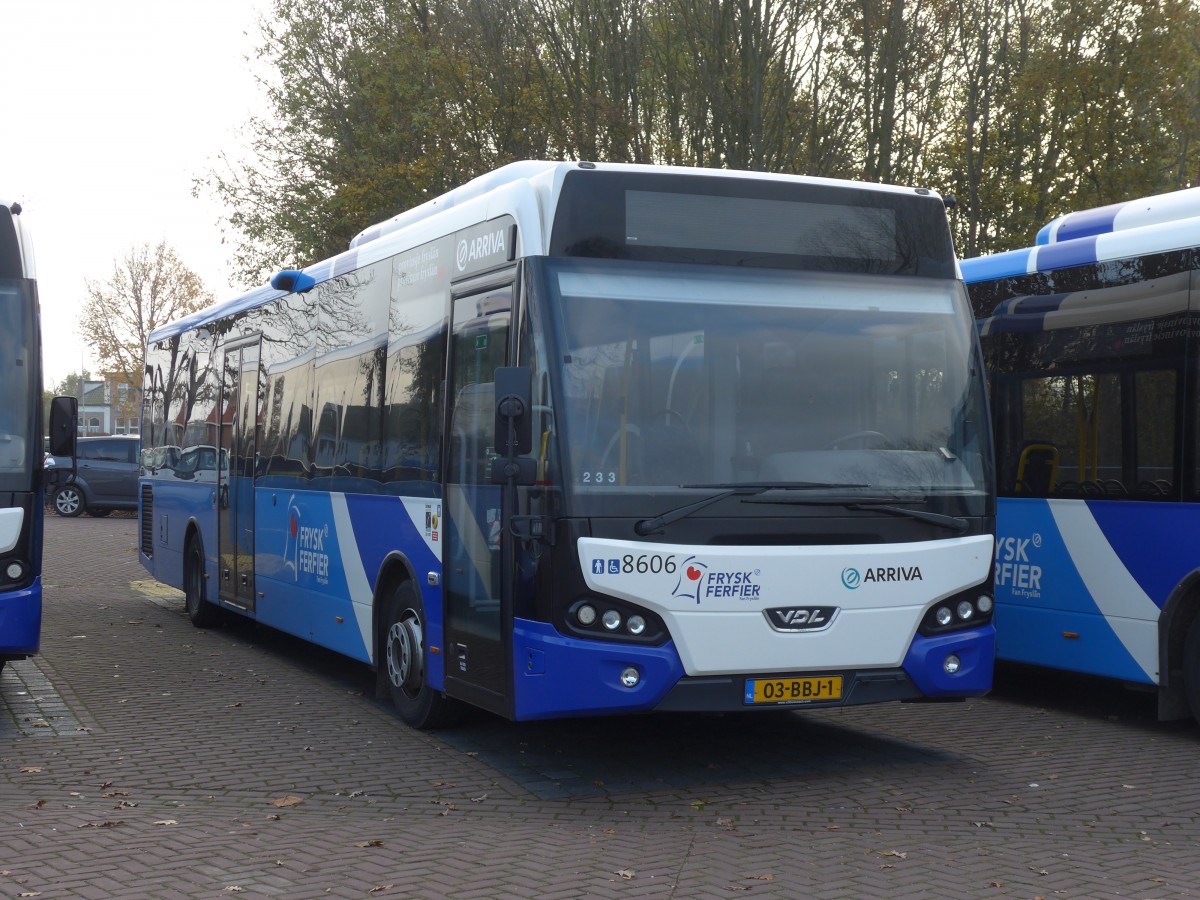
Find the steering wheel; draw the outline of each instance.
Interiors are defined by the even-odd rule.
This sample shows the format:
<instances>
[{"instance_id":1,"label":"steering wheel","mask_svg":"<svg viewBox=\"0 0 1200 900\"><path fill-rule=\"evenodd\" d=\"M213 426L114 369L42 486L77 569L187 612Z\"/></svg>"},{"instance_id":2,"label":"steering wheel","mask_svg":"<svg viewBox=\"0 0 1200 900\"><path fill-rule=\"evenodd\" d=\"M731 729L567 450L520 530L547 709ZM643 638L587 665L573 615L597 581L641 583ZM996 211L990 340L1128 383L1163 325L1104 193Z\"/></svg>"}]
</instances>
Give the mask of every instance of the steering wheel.
<instances>
[{"instance_id":1,"label":"steering wheel","mask_svg":"<svg viewBox=\"0 0 1200 900\"><path fill-rule=\"evenodd\" d=\"M890 438L881 432L872 430L861 430L846 434L831 442L828 449L837 450L842 449L842 443L859 442L861 449L868 449L872 447L881 447L890 444Z\"/></svg>"}]
</instances>

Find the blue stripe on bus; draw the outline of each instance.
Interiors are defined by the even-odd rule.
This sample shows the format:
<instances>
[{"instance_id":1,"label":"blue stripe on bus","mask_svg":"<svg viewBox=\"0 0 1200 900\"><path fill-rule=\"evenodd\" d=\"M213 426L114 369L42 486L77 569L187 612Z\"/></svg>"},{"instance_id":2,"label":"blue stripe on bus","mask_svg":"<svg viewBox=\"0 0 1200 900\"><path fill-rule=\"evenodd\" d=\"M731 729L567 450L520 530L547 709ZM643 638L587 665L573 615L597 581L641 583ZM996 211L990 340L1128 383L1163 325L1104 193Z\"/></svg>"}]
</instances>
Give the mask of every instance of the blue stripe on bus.
<instances>
[{"instance_id":1,"label":"blue stripe on bus","mask_svg":"<svg viewBox=\"0 0 1200 900\"><path fill-rule=\"evenodd\" d=\"M1119 203L1069 214L1063 217L1054 237L1054 243L1058 243L1113 232L1116 216L1127 204Z\"/></svg>"},{"instance_id":2,"label":"blue stripe on bus","mask_svg":"<svg viewBox=\"0 0 1200 900\"><path fill-rule=\"evenodd\" d=\"M1184 503L1141 503L1126 501L1089 501L1088 507L1108 542L1137 583L1160 609L1164 606L1175 588L1197 568L1195 528L1200 516L1200 505Z\"/></svg>"},{"instance_id":3,"label":"blue stripe on bus","mask_svg":"<svg viewBox=\"0 0 1200 900\"><path fill-rule=\"evenodd\" d=\"M969 284L978 282L1027 274L1030 258L1033 252L1031 248L1016 250L961 261L960 265L964 281Z\"/></svg>"},{"instance_id":4,"label":"blue stripe on bus","mask_svg":"<svg viewBox=\"0 0 1200 900\"><path fill-rule=\"evenodd\" d=\"M1037 248L1036 265L1037 271L1041 272L1093 263L1097 260L1095 236L1080 238L1066 242L1049 244Z\"/></svg>"},{"instance_id":5,"label":"blue stripe on bus","mask_svg":"<svg viewBox=\"0 0 1200 900\"><path fill-rule=\"evenodd\" d=\"M358 268L358 260L359 254L357 249L341 254L332 260L331 277L335 278L352 271Z\"/></svg>"}]
</instances>

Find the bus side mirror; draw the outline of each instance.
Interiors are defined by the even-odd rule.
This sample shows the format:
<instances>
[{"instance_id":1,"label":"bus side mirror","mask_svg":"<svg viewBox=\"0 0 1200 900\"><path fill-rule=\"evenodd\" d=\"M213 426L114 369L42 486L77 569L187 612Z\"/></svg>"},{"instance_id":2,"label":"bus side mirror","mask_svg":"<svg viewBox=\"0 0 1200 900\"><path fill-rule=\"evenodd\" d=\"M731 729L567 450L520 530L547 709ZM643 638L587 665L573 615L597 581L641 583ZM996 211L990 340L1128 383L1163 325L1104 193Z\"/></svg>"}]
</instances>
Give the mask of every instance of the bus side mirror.
<instances>
[{"instance_id":1,"label":"bus side mirror","mask_svg":"<svg viewBox=\"0 0 1200 900\"><path fill-rule=\"evenodd\" d=\"M50 405L49 438L49 453L54 457L66 457L70 459L70 469L49 466L44 469L48 484L54 485L72 480L76 473L77 398L59 395L53 398Z\"/></svg>"},{"instance_id":2,"label":"bus side mirror","mask_svg":"<svg viewBox=\"0 0 1200 900\"><path fill-rule=\"evenodd\" d=\"M75 457L77 412L77 399L73 397L59 396L52 399L50 409L49 438L49 452L54 456Z\"/></svg>"},{"instance_id":3,"label":"bus side mirror","mask_svg":"<svg viewBox=\"0 0 1200 900\"><path fill-rule=\"evenodd\" d=\"M532 382L530 369L523 367L498 367L495 371L494 385L495 407L495 447L498 457L493 463L491 478L492 483L534 484L536 480L536 461L526 456L532 449Z\"/></svg>"}]
</instances>

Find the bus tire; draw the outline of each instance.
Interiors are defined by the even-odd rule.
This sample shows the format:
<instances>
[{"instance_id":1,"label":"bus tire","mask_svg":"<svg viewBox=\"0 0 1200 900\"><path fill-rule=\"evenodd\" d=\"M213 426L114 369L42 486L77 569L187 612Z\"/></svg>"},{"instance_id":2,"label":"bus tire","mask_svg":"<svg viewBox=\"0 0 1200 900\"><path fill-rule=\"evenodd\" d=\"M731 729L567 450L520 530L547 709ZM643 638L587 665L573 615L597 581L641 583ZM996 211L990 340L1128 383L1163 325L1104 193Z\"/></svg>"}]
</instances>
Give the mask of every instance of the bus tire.
<instances>
[{"instance_id":1,"label":"bus tire","mask_svg":"<svg viewBox=\"0 0 1200 900\"><path fill-rule=\"evenodd\" d=\"M205 565L202 541L198 536L194 536L188 542L185 554L184 579L185 609L192 624L198 628L207 628L218 624L218 610L204 598L204 579Z\"/></svg>"},{"instance_id":2,"label":"bus tire","mask_svg":"<svg viewBox=\"0 0 1200 900\"><path fill-rule=\"evenodd\" d=\"M449 726L458 720L460 705L429 686L425 677L426 640L425 635L425 615L421 598L411 581L403 581L394 588L385 606L382 663L383 679L398 715L407 724L418 729L432 729Z\"/></svg>"},{"instance_id":3,"label":"bus tire","mask_svg":"<svg viewBox=\"0 0 1200 900\"><path fill-rule=\"evenodd\" d=\"M1182 664L1184 688L1188 706L1194 718L1200 723L1200 614L1196 614L1189 627L1184 645Z\"/></svg>"}]
</instances>

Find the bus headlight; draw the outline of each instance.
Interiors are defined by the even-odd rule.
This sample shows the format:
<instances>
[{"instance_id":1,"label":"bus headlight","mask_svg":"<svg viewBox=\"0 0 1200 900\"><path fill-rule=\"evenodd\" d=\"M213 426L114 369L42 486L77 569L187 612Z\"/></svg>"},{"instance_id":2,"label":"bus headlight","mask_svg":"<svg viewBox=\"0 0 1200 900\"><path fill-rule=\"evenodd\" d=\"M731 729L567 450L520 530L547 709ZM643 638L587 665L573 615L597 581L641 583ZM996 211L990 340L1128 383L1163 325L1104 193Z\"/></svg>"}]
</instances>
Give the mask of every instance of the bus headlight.
<instances>
[{"instance_id":1,"label":"bus headlight","mask_svg":"<svg viewBox=\"0 0 1200 900\"><path fill-rule=\"evenodd\" d=\"M939 607L935 614L936 621L938 625L943 626L949 625L953 619L953 615L949 608L945 607Z\"/></svg>"},{"instance_id":2,"label":"bus headlight","mask_svg":"<svg viewBox=\"0 0 1200 900\"><path fill-rule=\"evenodd\" d=\"M640 672L634 666L629 666L623 670L620 677L622 685L628 688L636 687L640 682Z\"/></svg>"},{"instance_id":3,"label":"bus headlight","mask_svg":"<svg viewBox=\"0 0 1200 900\"><path fill-rule=\"evenodd\" d=\"M630 634L637 636L643 634L646 628L646 621L641 615L632 615L628 620L626 626Z\"/></svg>"},{"instance_id":4,"label":"bus headlight","mask_svg":"<svg viewBox=\"0 0 1200 900\"><path fill-rule=\"evenodd\" d=\"M24 567L19 561L14 561L9 563L6 569L6 574L9 580L14 581L19 581L24 575Z\"/></svg>"},{"instance_id":5,"label":"bus headlight","mask_svg":"<svg viewBox=\"0 0 1200 900\"><path fill-rule=\"evenodd\" d=\"M964 600L959 602L956 609L958 617L964 621L971 619L975 613L975 608L969 600Z\"/></svg>"},{"instance_id":6,"label":"bus headlight","mask_svg":"<svg viewBox=\"0 0 1200 900\"><path fill-rule=\"evenodd\" d=\"M953 675L957 673L961 667L961 660L956 654L950 654L945 659L943 665L944 671L948 674Z\"/></svg>"},{"instance_id":7,"label":"bus headlight","mask_svg":"<svg viewBox=\"0 0 1200 900\"><path fill-rule=\"evenodd\" d=\"M586 604L579 607L576 613L577 620L582 625L586 627L590 626L595 623L597 616L597 612L595 607Z\"/></svg>"},{"instance_id":8,"label":"bus headlight","mask_svg":"<svg viewBox=\"0 0 1200 900\"><path fill-rule=\"evenodd\" d=\"M615 631L621 626L622 618L619 612L611 609L605 611L602 618L602 623L605 628L610 631Z\"/></svg>"},{"instance_id":9,"label":"bus headlight","mask_svg":"<svg viewBox=\"0 0 1200 900\"><path fill-rule=\"evenodd\" d=\"M991 612L993 608L993 600L991 596L984 594L978 597L976 601L976 606L980 613L985 615Z\"/></svg>"}]
</instances>

